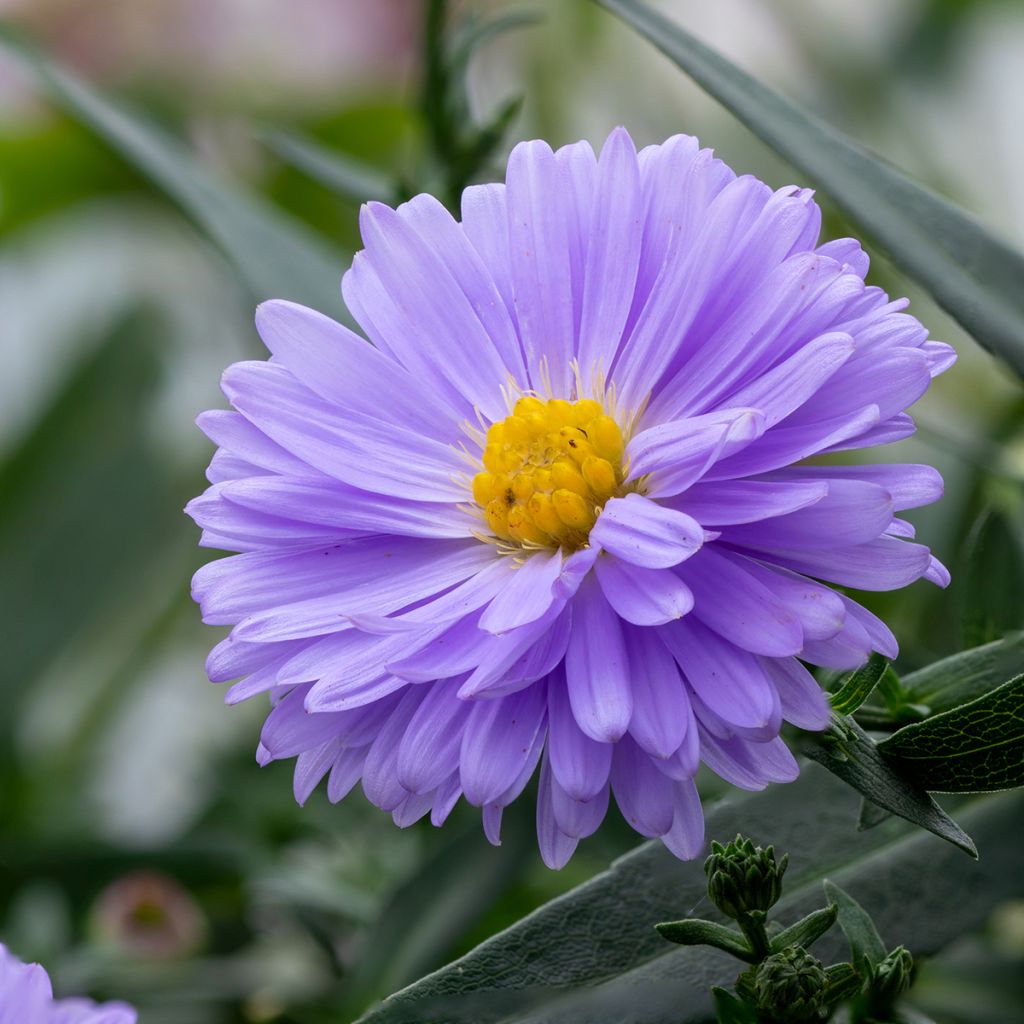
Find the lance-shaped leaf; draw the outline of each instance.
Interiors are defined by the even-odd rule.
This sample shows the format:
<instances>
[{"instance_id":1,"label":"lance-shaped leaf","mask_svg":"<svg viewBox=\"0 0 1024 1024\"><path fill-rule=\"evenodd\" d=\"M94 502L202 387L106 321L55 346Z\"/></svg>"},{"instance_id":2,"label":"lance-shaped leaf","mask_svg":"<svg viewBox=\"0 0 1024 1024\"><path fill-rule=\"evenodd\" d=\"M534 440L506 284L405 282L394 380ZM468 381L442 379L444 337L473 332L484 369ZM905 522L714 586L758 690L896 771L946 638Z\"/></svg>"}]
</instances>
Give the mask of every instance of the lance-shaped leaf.
<instances>
[{"instance_id":1,"label":"lance-shaped leaf","mask_svg":"<svg viewBox=\"0 0 1024 1024\"><path fill-rule=\"evenodd\" d=\"M396 186L374 168L293 131L274 129L265 133L262 140L281 159L343 198L360 203L373 200L390 203L396 199Z\"/></svg>"},{"instance_id":2,"label":"lance-shaped leaf","mask_svg":"<svg viewBox=\"0 0 1024 1024\"><path fill-rule=\"evenodd\" d=\"M777 952L789 946L802 946L807 948L824 935L837 919L838 908L833 903L826 907L811 913L793 925L776 934L771 941L772 952Z\"/></svg>"},{"instance_id":3,"label":"lance-shaped leaf","mask_svg":"<svg viewBox=\"0 0 1024 1024\"><path fill-rule=\"evenodd\" d=\"M696 1024L712 1017L711 985L731 986L738 970L736 960L714 949L667 944L651 925L697 912L718 918L706 897L707 881L699 861L678 862L657 842L642 845L592 880L544 906L452 964L400 992L363 1018L366 1024L423 1024L428 1021L481 1024L622 1024ZM1011 825L1024 808L1024 792L966 799L959 813L986 852L984 868L931 835L895 819L863 834L852 830L858 797L851 790L815 765L808 765L797 782L752 795L734 794L707 809L707 833L722 839L741 831L761 846L772 843L792 853L784 893L776 911L782 920L795 920L821 907L823 875L834 878L865 907L889 940L905 944L917 955L931 954L984 918L992 906L1016 889L1018 846ZM846 942L835 929L819 940L814 953L828 964L846 957ZM948 900L947 893L969 888L972 899Z\"/></svg>"},{"instance_id":4,"label":"lance-shaped leaf","mask_svg":"<svg viewBox=\"0 0 1024 1024\"><path fill-rule=\"evenodd\" d=\"M180 141L120 103L108 99L77 76L55 64L12 29L0 25L0 48L10 53L25 66L59 106L98 135L182 209L226 254L255 299L285 298L310 305L336 317L348 317L340 297L340 275L347 262L321 238L285 212L222 180Z\"/></svg>"},{"instance_id":5,"label":"lance-shaped leaf","mask_svg":"<svg viewBox=\"0 0 1024 1024\"><path fill-rule=\"evenodd\" d=\"M847 675L839 687L830 697L830 702L835 712L841 714L851 714L864 703L874 690L885 673L888 666L887 660L881 655L873 654L867 664Z\"/></svg>"},{"instance_id":6,"label":"lance-shaped leaf","mask_svg":"<svg viewBox=\"0 0 1024 1024\"><path fill-rule=\"evenodd\" d=\"M1024 673L974 701L906 727L879 743L878 747L886 757L894 759L900 772L929 790L948 793L991 792L1024 785L1024 677Z\"/></svg>"},{"instance_id":7,"label":"lance-shaped leaf","mask_svg":"<svg viewBox=\"0 0 1024 1024\"><path fill-rule=\"evenodd\" d=\"M720 949L739 959L749 963L757 962L757 958L742 935L734 930L718 923L699 919L685 919L680 921L661 923L655 926L658 932L667 940L682 945L696 946L707 945Z\"/></svg>"},{"instance_id":8,"label":"lance-shaped leaf","mask_svg":"<svg viewBox=\"0 0 1024 1024\"><path fill-rule=\"evenodd\" d=\"M847 893L833 882L826 880L824 886L826 894L831 902L837 907L839 924L850 945L853 965L862 976L871 977L875 968L885 957L887 952L875 925L868 913Z\"/></svg>"},{"instance_id":9,"label":"lance-shaped leaf","mask_svg":"<svg viewBox=\"0 0 1024 1024\"><path fill-rule=\"evenodd\" d=\"M1019 488L1007 486L1000 489L1000 502L994 502L984 509L971 528L961 556L963 567L963 632L965 643L971 646L987 643L1024 627L1024 502Z\"/></svg>"},{"instance_id":10,"label":"lance-shaped leaf","mask_svg":"<svg viewBox=\"0 0 1024 1024\"><path fill-rule=\"evenodd\" d=\"M1019 673L1024 660L1024 633L1018 633L1002 640L956 654L903 677L901 683L907 700L926 706L933 715L962 705L988 693Z\"/></svg>"},{"instance_id":11,"label":"lance-shaped leaf","mask_svg":"<svg viewBox=\"0 0 1024 1024\"><path fill-rule=\"evenodd\" d=\"M977 858L977 850L970 836L946 814L919 784L900 774L880 752L878 746L851 717L834 715L829 729L825 733L804 734L799 748L801 753L816 761L874 803L954 844L972 856Z\"/></svg>"},{"instance_id":12,"label":"lance-shaped leaf","mask_svg":"<svg viewBox=\"0 0 1024 1024\"><path fill-rule=\"evenodd\" d=\"M953 204L917 184L911 178L816 117L762 84L640 0L597 0L644 35L765 142L828 192L840 208L889 253L895 263L927 288L939 304L957 319L979 342L1024 374L1024 257L994 237Z\"/></svg>"}]
</instances>

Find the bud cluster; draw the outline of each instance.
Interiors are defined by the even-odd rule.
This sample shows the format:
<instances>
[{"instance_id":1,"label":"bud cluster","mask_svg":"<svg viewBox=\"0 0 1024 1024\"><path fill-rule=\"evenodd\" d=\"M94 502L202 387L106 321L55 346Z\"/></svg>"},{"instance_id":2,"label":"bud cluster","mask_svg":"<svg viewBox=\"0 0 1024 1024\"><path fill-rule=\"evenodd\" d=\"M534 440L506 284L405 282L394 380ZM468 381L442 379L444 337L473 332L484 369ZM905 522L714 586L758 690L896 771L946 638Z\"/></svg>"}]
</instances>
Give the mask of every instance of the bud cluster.
<instances>
[{"instance_id":1,"label":"bud cluster","mask_svg":"<svg viewBox=\"0 0 1024 1024\"><path fill-rule=\"evenodd\" d=\"M902 945L887 953L867 913L846 893L829 880L824 883L829 905L813 911L787 928L768 921L768 913L781 898L783 877L788 865L788 854L776 860L773 848L755 846L751 840L740 835L725 845L714 841L704 867L710 899L723 914L735 921L739 929L711 921L689 919L656 925L663 938L684 945L711 945L750 965L735 981L735 995L718 987L714 991L720 1021L765 1024L808 1024L829 1020L841 1005L847 1005L847 1019L853 1024L891 1018L893 1003L906 992L912 979L913 957ZM826 966L807 950L838 920L850 944L853 962Z\"/></svg>"}]
</instances>

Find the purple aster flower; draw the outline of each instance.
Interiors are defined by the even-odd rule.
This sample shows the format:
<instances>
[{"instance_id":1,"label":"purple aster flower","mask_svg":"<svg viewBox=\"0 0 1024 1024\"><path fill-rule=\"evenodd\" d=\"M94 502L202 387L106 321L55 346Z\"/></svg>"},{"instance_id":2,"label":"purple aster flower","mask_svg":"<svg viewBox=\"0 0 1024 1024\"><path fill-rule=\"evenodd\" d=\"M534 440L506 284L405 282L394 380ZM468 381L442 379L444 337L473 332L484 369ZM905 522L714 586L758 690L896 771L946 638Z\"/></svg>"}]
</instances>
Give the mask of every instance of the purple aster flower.
<instances>
[{"instance_id":1,"label":"purple aster flower","mask_svg":"<svg viewBox=\"0 0 1024 1024\"><path fill-rule=\"evenodd\" d=\"M42 965L21 963L0 943L0 1024L135 1024L138 1014L126 1004L112 1002L101 1005L84 998L54 999L50 980Z\"/></svg>"},{"instance_id":2,"label":"purple aster flower","mask_svg":"<svg viewBox=\"0 0 1024 1024\"><path fill-rule=\"evenodd\" d=\"M866 286L867 256L851 238L819 245L820 212L809 191L740 177L684 135L638 152L619 128L596 157L589 145L519 144L510 157L506 182L467 188L460 223L427 194L393 209L373 202L360 214L364 244L342 282L344 298L373 345L321 314L284 301L261 305L256 324L273 358L230 366L222 383L234 410L204 413L198 423L216 444L208 492L188 505L207 545L239 553L201 568L193 585L206 622L234 626L208 659L212 680L236 679L228 703L268 691L273 705L262 732L259 761L297 757L294 794L302 803L325 775L329 800L338 801L360 781L367 797L404 827L427 814L439 826L461 797L482 808L486 835L497 843L501 816L539 768L538 835L544 862L559 868L603 819L611 796L633 828L688 859L703 846L702 814L693 778L701 761L737 787L754 790L795 778L798 765L778 735L783 720L814 730L827 722L828 704L805 664L846 669L897 649L890 629L837 587L892 591L923 577L944 586L948 575L896 513L940 497L940 475L921 465L818 465L818 456L896 441L914 432L906 410L956 357L878 288Z\"/></svg>"}]
</instances>

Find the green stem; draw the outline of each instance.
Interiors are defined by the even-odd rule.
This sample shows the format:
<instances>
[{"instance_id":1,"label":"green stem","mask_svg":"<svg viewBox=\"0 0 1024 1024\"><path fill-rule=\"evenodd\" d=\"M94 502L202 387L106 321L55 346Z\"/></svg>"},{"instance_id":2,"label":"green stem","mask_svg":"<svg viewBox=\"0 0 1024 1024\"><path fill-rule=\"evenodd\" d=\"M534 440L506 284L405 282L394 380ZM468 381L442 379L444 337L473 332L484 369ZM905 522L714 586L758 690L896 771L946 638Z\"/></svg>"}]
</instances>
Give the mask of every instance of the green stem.
<instances>
[{"instance_id":1,"label":"green stem","mask_svg":"<svg viewBox=\"0 0 1024 1024\"><path fill-rule=\"evenodd\" d=\"M765 926L765 916L762 912L742 914L737 922L759 963L771 954L771 944Z\"/></svg>"}]
</instances>

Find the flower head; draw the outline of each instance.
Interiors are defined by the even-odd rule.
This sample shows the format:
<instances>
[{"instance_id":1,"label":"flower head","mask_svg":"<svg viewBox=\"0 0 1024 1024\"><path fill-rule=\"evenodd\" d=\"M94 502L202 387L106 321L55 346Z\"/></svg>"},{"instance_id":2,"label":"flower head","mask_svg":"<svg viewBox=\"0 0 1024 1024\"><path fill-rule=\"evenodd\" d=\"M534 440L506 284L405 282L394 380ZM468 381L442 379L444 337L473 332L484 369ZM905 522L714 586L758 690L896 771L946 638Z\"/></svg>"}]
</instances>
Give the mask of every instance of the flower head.
<instances>
[{"instance_id":1,"label":"flower head","mask_svg":"<svg viewBox=\"0 0 1024 1024\"><path fill-rule=\"evenodd\" d=\"M38 964L25 964L14 956L0 943L0 1024L135 1024L138 1016L133 1009L122 1003L97 1004L88 999L74 998L54 1000L50 980L44 968Z\"/></svg>"},{"instance_id":2,"label":"flower head","mask_svg":"<svg viewBox=\"0 0 1024 1024\"><path fill-rule=\"evenodd\" d=\"M923 577L943 585L947 575L896 512L938 499L942 480L926 465L819 465L822 456L906 438L914 424L905 411L955 357L879 289L864 284L868 258L850 238L819 245L820 213L809 192L738 176L689 136L639 151L619 128L596 157L589 145L520 144L511 155L505 183L467 188L459 222L427 194L394 209L372 202L360 215L364 247L341 282L347 305L373 344L320 314L284 301L261 305L256 323L273 359L230 366L222 384L234 410L208 412L198 422L219 448L209 468L210 489L188 506L208 545L239 553L201 568L193 585L206 622L234 627L207 662L212 680L241 679L227 693L230 703L267 691L274 705L262 732L259 761L296 757L295 793L303 802L325 775L331 801L357 785L402 827L427 814L440 825L461 797L482 808L485 831L497 842L501 815L539 768L538 833L544 861L559 867L603 819L611 795L638 833L659 837L680 857L695 857L703 844L702 816L693 778L700 762L746 790L794 779L798 765L778 736L783 718L805 728L824 728L829 706L805 664L847 669L897 649L890 630L838 587L889 591Z\"/></svg>"}]
</instances>

